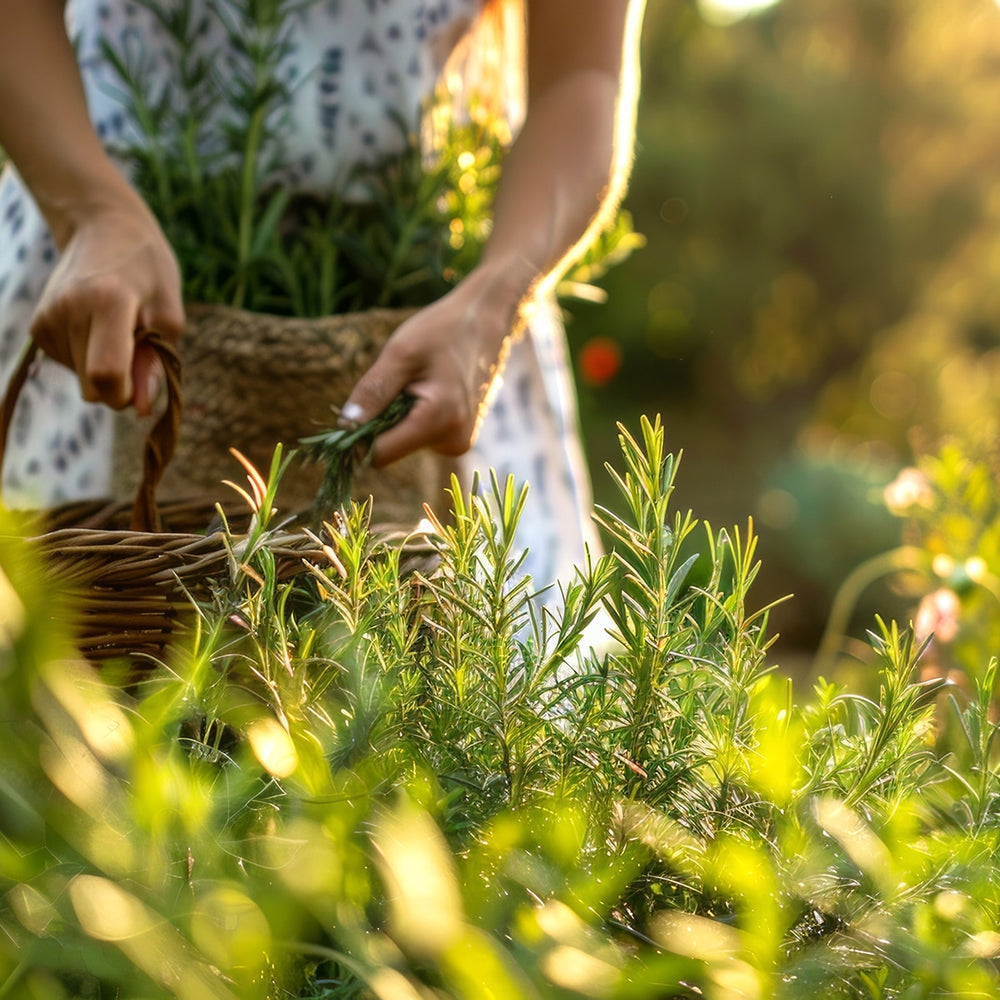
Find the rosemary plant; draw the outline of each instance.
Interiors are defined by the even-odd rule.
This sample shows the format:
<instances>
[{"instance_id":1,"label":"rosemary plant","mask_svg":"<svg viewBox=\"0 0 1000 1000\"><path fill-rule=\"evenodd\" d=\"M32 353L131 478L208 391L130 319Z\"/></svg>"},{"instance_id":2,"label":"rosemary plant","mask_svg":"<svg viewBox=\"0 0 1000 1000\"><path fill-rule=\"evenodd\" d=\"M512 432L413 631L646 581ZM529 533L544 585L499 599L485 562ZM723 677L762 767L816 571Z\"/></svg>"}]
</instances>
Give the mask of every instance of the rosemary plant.
<instances>
[{"instance_id":1,"label":"rosemary plant","mask_svg":"<svg viewBox=\"0 0 1000 1000\"><path fill-rule=\"evenodd\" d=\"M493 199L509 131L504 123L475 110L460 122L451 112L450 95L441 92L427 111L432 148L425 148L407 123L399 122L402 153L357 169L343 187L366 196L346 200L340 190L298 195L280 154L290 125L287 111L294 87L279 70L290 48L290 19L317 0L214 0L210 3L135 0L157 19L178 58L172 86L150 94L148 55L106 44L102 50L131 109L131 137L115 150L161 224L181 263L185 299L284 315L311 316L431 303L472 269L491 228ZM624 211L610 230L601 236L562 287L569 294L590 295L591 283L641 243ZM200 39L208 31L224 34L231 57L224 75L216 71Z\"/></svg>"},{"instance_id":2,"label":"rosemary plant","mask_svg":"<svg viewBox=\"0 0 1000 1000\"><path fill-rule=\"evenodd\" d=\"M539 608L512 542L522 494L496 479L476 494L455 493L455 522L433 527L438 567L414 566L406 550L370 532L367 507L351 504L305 583L281 584L261 538L280 528L268 516L283 464L278 454L267 481L249 470L256 544L238 544L215 601L199 608L198 629L169 666L126 695L68 658L67 642L47 617L59 594L5 520L0 536L0 710L9 722L0 757L0 991L7 997L310 998L382 996L567 1000L715 996L897 1000L915 996L995 996L998 942L996 661L980 671L969 697L956 688L939 715L936 691L913 676L925 649L903 629L880 622L871 637L882 693L865 700L824 682L803 699L766 664L766 613L746 610L756 566L751 532L705 532L697 562L683 548L699 538L693 519L668 508L676 462L664 453L659 422L645 422L636 438L622 429L621 509L600 514L614 539L613 553L580 569L557 614ZM585 648L586 624L603 607L616 638L605 651Z\"/></svg>"}]
</instances>

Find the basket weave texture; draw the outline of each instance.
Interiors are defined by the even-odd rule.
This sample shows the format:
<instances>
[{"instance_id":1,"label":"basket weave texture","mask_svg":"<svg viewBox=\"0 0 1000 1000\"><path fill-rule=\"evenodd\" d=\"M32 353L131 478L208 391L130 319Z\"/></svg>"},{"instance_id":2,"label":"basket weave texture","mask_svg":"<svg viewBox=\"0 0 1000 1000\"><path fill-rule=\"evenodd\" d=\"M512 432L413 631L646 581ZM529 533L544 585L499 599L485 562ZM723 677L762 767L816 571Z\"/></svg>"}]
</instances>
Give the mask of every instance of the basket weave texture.
<instances>
[{"instance_id":1,"label":"basket weave texture","mask_svg":"<svg viewBox=\"0 0 1000 1000\"><path fill-rule=\"evenodd\" d=\"M27 543L75 601L79 613L75 638L80 653L96 662L127 656L134 666L153 660L162 661L177 632L194 613L194 602L210 600L219 581L231 578L230 553L219 517L218 472L213 478L214 494L205 491L192 496L157 502L157 487L174 454L182 413L180 360L173 346L152 334L166 374L166 409L149 429L140 449L143 464L133 502L114 500L79 501L36 513L32 522L38 531ZM273 555L279 581L306 571L308 563L326 564L321 542L301 528L269 531L264 543ZM19 393L29 375L38 348L32 344L0 402L0 469ZM236 545L251 516L245 504L235 500L223 508ZM410 548L417 560L425 559L430 547L420 541Z\"/></svg>"},{"instance_id":2,"label":"basket weave texture","mask_svg":"<svg viewBox=\"0 0 1000 1000\"><path fill-rule=\"evenodd\" d=\"M293 448L299 440L336 424L336 412L392 334L414 310L376 310L312 319L279 317L222 306L194 304L187 307L187 325L178 347L184 378L184 404L175 454L160 483L159 496L166 499L216 491L219 481L240 472L228 449L238 449L258 469L267 469L277 442ZM373 497L373 521L415 525L423 515L423 504L440 505L454 466L454 461L424 450L382 470L359 468L352 484L355 498ZM127 411L118 417L114 495L121 499L133 495L142 473L135 459L147 427ZM288 510L305 509L315 497L322 471L306 462L295 462L282 481L282 504Z\"/></svg>"}]
</instances>

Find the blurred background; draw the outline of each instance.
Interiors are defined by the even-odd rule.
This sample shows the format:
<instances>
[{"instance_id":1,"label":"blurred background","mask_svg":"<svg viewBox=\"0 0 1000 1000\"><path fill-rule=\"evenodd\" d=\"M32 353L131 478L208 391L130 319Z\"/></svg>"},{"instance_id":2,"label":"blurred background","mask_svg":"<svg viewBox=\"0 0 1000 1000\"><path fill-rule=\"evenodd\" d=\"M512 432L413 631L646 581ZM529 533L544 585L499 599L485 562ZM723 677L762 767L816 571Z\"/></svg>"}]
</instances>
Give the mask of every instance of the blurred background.
<instances>
[{"instance_id":1,"label":"blurred background","mask_svg":"<svg viewBox=\"0 0 1000 1000\"><path fill-rule=\"evenodd\" d=\"M950 435L994 449L1000 373L1000 5L986 0L650 0L643 39L643 87L634 173L626 206L648 244L604 278L607 304L569 303L568 312L584 428L598 503L614 499L603 462L617 459L616 419L637 431L639 414L663 414L669 451L682 451L676 502L718 528L755 522L763 568L756 591L757 606L793 593L772 615L776 661L810 663L834 594L846 574L863 559L899 543L900 525L884 508L880 491L899 469ZM870 627L874 612L906 618L890 591L873 589L857 607L855 628Z\"/></svg>"}]
</instances>

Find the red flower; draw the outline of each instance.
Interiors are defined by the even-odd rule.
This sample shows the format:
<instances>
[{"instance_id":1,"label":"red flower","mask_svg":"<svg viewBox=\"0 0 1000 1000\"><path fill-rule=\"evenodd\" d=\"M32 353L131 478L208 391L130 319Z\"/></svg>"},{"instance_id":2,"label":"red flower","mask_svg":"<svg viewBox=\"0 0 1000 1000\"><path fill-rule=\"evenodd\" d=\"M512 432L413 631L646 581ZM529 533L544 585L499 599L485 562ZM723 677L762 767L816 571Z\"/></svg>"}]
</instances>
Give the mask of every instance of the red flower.
<instances>
[{"instance_id":1,"label":"red flower","mask_svg":"<svg viewBox=\"0 0 1000 1000\"><path fill-rule=\"evenodd\" d=\"M621 367L622 357L621 350L617 342L607 337L598 336L590 339L581 348L578 355L578 365L580 376L585 383L597 387L605 385L615 376Z\"/></svg>"}]
</instances>

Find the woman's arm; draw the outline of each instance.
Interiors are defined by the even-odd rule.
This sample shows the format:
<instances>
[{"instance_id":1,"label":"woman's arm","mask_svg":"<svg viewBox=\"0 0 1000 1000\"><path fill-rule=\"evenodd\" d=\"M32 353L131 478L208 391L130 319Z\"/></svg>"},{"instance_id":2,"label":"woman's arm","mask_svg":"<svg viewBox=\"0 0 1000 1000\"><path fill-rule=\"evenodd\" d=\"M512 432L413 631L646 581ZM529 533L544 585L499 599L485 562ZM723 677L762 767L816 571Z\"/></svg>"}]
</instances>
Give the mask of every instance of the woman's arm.
<instances>
[{"instance_id":1,"label":"woman's arm","mask_svg":"<svg viewBox=\"0 0 1000 1000\"><path fill-rule=\"evenodd\" d=\"M638 67L634 64L643 0L577 0L573 4L542 0L527 0L528 103L524 124L505 161L495 207L493 230L478 267L446 296L403 324L356 387L344 409L345 420L364 420L381 411L404 387L418 398L408 418L376 439L374 463L383 466L425 445L445 454L462 454L471 445L484 399L518 325L521 308L540 286L554 282L579 249L617 207L631 158Z\"/></svg>"},{"instance_id":2,"label":"woman's arm","mask_svg":"<svg viewBox=\"0 0 1000 1000\"><path fill-rule=\"evenodd\" d=\"M555 282L575 254L611 217L623 192L631 162L638 69L634 47L643 4L626 0L584 0L571 5L550 0L528 0L528 105L525 123L505 163L495 208L494 228L480 266L515 276L523 296L540 281Z\"/></svg>"},{"instance_id":3,"label":"woman's arm","mask_svg":"<svg viewBox=\"0 0 1000 1000\"><path fill-rule=\"evenodd\" d=\"M65 31L62 0L0 0L0 141L37 203L62 254L33 317L31 333L48 354L77 372L84 398L120 408L132 402L140 412L147 412L156 390L157 364L151 350L134 350L134 335L138 329L155 329L169 337L178 338L184 321L177 262L154 217L108 157L90 123L83 88L73 52Z\"/></svg>"}]
</instances>

